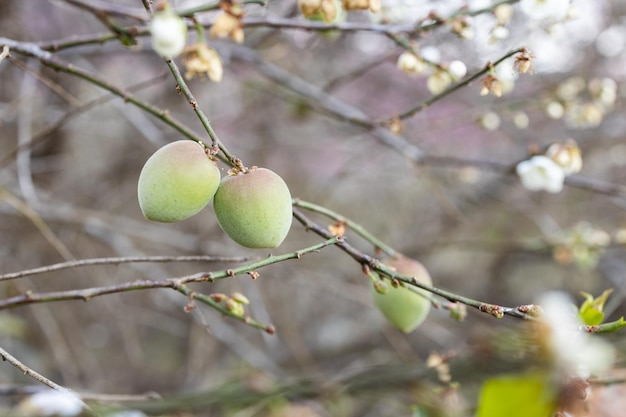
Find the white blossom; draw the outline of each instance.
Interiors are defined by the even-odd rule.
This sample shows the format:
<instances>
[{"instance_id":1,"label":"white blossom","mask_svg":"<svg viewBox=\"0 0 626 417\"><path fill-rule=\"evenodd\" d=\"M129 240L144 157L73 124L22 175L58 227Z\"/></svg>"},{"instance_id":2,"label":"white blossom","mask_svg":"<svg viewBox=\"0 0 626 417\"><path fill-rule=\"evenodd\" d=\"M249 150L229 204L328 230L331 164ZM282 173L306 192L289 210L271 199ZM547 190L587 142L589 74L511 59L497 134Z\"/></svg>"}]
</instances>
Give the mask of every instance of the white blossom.
<instances>
[{"instance_id":1,"label":"white blossom","mask_svg":"<svg viewBox=\"0 0 626 417\"><path fill-rule=\"evenodd\" d=\"M570 5L570 0L521 0L520 5L521 11L533 20L542 21L561 21L567 17Z\"/></svg>"},{"instance_id":2,"label":"white blossom","mask_svg":"<svg viewBox=\"0 0 626 417\"><path fill-rule=\"evenodd\" d=\"M164 11L155 13L150 23L150 29L153 49L160 55L166 58L172 58L178 56L183 50L186 44L187 32L187 28L183 20L173 12L165 9Z\"/></svg>"},{"instance_id":3,"label":"white blossom","mask_svg":"<svg viewBox=\"0 0 626 417\"><path fill-rule=\"evenodd\" d=\"M427 66L425 62L412 53L407 51L401 54L398 59L397 64L398 68L408 74L421 74L425 72L427 68Z\"/></svg>"},{"instance_id":4,"label":"white blossom","mask_svg":"<svg viewBox=\"0 0 626 417\"><path fill-rule=\"evenodd\" d=\"M608 370L612 366L615 356L613 348L603 340L584 332L581 328L582 324L576 313L573 303L566 294L559 292L549 292L539 297L538 304L543 308L542 322L546 330L544 343L557 370L571 376L585 377Z\"/></svg>"},{"instance_id":5,"label":"white blossom","mask_svg":"<svg viewBox=\"0 0 626 417\"><path fill-rule=\"evenodd\" d=\"M37 393L27 398L18 405L17 411L24 415L45 417L49 416L70 417L79 415L83 408L83 403L78 396L68 391L46 390Z\"/></svg>"},{"instance_id":6,"label":"white blossom","mask_svg":"<svg viewBox=\"0 0 626 417\"><path fill-rule=\"evenodd\" d=\"M519 163L516 168L517 173L524 187L531 191L535 191L544 190L551 193L557 193L562 191L565 174L562 168L550 158L542 155L538 155Z\"/></svg>"},{"instance_id":7,"label":"white blossom","mask_svg":"<svg viewBox=\"0 0 626 417\"><path fill-rule=\"evenodd\" d=\"M428 77L427 82L427 87L430 92L434 95L441 93L452 84L452 77L448 72L440 70L436 70L433 74Z\"/></svg>"},{"instance_id":8,"label":"white blossom","mask_svg":"<svg viewBox=\"0 0 626 417\"><path fill-rule=\"evenodd\" d=\"M465 64L461 61L459 60L455 60L451 62L450 63L448 69L449 72L454 81L461 79L467 74L467 68Z\"/></svg>"},{"instance_id":9,"label":"white blossom","mask_svg":"<svg viewBox=\"0 0 626 417\"><path fill-rule=\"evenodd\" d=\"M546 156L553 160L558 165L564 170L565 176L580 172L582 168L583 161L582 160L582 153L575 141L569 139L562 143L555 143L549 146L546 152Z\"/></svg>"}]
</instances>

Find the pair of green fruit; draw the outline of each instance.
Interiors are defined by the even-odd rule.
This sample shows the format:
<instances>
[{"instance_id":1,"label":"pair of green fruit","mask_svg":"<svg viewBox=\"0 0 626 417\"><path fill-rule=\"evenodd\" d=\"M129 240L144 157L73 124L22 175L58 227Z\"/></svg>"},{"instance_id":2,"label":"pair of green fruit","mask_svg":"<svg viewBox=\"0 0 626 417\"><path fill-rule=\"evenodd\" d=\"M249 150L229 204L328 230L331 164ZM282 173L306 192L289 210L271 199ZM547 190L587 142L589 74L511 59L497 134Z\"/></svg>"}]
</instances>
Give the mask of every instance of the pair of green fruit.
<instances>
[{"instance_id":1,"label":"pair of green fruit","mask_svg":"<svg viewBox=\"0 0 626 417\"><path fill-rule=\"evenodd\" d=\"M138 198L140 207L145 218L149 220L170 223L184 220L198 213L213 199L213 206L218 223L224 232L237 243L247 248L276 248L283 242L290 228L292 220L292 207L290 191L282 178L270 170L263 168L253 168L243 172L234 172L222 179L219 169L214 161L210 159L202 145L189 140L180 140L166 145L155 152L147 161L141 171L138 182Z\"/></svg>"},{"instance_id":2,"label":"pair of green fruit","mask_svg":"<svg viewBox=\"0 0 626 417\"><path fill-rule=\"evenodd\" d=\"M198 213L213 199L213 206L218 223L225 233L242 246L253 248L274 248L280 245L289 231L292 220L292 207L290 191L282 178L270 170L263 168L251 169L244 173L235 172L222 179L217 165L208 156L204 147L190 140L181 140L166 145L155 152L146 162L139 177L138 186L138 200L143 214L147 220L170 223L184 220ZM406 333L411 332L424 321L430 309L430 300L426 291L399 286L390 288L383 294L373 289L374 302L389 322ZM418 281L430 285L431 278L422 264L414 260L401 256L387 259L382 262L400 274L415 277Z\"/></svg>"}]
</instances>

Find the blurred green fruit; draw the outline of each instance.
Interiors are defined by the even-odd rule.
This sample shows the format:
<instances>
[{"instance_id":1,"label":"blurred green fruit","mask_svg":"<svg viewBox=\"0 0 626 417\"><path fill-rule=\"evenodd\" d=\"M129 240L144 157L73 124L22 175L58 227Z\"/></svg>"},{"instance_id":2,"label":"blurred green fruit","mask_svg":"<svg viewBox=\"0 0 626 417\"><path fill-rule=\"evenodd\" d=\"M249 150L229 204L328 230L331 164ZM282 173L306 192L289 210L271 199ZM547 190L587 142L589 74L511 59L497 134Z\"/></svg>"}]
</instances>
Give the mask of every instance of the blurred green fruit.
<instances>
[{"instance_id":1,"label":"blurred green fruit","mask_svg":"<svg viewBox=\"0 0 626 417\"><path fill-rule=\"evenodd\" d=\"M214 195L219 185L221 176L218 167L207 155L202 145L190 140L180 140L166 145L155 152L147 161L141 171L138 182L138 198L140 207L145 218L152 221L165 222L174 222L186 219L196 214L206 206Z\"/></svg>"},{"instance_id":2,"label":"blurred green fruit","mask_svg":"<svg viewBox=\"0 0 626 417\"><path fill-rule=\"evenodd\" d=\"M219 224L223 231L240 245L251 248L274 248L280 245L289 231L292 221L292 209L291 196L288 188L282 178L270 170L263 168L253 168L246 173L240 173L226 177L222 181L215 195L213 206Z\"/></svg>"},{"instance_id":3,"label":"blurred green fruit","mask_svg":"<svg viewBox=\"0 0 626 417\"><path fill-rule=\"evenodd\" d=\"M409 333L419 326L426 318L430 310L431 305L429 293L416 287L409 288L407 283L405 287L394 287L389 284L387 293L382 294L375 289L373 284L371 287L374 300L376 305L390 323L404 332ZM382 260L384 264L394 269L397 273L414 277L420 282L428 285L432 285L432 281L428 272L420 262L402 256Z\"/></svg>"}]
</instances>

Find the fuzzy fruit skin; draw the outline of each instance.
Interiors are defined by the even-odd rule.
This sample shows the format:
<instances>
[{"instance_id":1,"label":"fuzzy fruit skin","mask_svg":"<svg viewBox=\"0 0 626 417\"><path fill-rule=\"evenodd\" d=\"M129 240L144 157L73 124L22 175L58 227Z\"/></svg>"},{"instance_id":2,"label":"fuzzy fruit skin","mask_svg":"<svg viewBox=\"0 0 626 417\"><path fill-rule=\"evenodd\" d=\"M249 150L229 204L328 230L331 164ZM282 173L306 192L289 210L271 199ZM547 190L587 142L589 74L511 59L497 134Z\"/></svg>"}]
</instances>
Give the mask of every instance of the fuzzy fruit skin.
<instances>
[{"instance_id":1,"label":"fuzzy fruit skin","mask_svg":"<svg viewBox=\"0 0 626 417\"><path fill-rule=\"evenodd\" d=\"M214 195L219 185L221 176L218 168L214 162L209 159L202 146L192 140L180 140L168 144L157 150L147 161L141 171L138 182L138 198L140 207L145 218L149 220L168 223L184 220L196 214L206 206Z\"/></svg>"},{"instance_id":2,"label":"fuzzy fruit skin","mask_svg":"<svg viewBox=\"0 0 626 417\"><path fill-rule=\"evenodd\" d=\"M377 293L371 285L374 301L376 305L390 323L404 332L409 333L418 327L425 319L430 311L431 305L428 292L420 289L414 288L427 297L424 297L405 287L394 287L390 285L386 294ZM432 285L432 281L428 272L420 262L403 256L383 260L384 264L395 269L399 274L413 276L420 282L428 285Z\"/></svg>"},{"instance_id":3,"label":"fuzzy fruit skin","mask_svg":"<svg viewBox=\"0 0 626 417\"><path fill-rule=\"evenodd\" d=\"M282 178L269 169L261 168L255 168L244 174L230 175L223 179L215 195L213 206L219 224L223 231L237 243L247 248L276 248L282 243L292 224L292 209L291 196L288 188Z\"/></svg>"}]
</instances>

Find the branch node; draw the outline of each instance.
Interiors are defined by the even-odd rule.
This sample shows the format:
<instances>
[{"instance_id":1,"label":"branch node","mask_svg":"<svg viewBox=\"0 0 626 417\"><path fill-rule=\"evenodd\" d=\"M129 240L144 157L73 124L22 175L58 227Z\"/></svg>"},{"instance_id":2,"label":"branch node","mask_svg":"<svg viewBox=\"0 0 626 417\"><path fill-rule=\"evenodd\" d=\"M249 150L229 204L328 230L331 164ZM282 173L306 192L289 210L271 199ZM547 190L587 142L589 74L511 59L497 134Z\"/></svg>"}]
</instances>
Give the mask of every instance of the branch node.
<instances>
[{"instance_id":1,"label":"branch node","mask_svg":"<svg viewBox=\"0 0 626 417\"><path fill-rule=\"evenodd\" d=\"M494 317L499 319L504 317L504 312L502 307L498 305L484 303L479 305L478 309L482 312L488 313Z\"/></svg>"},{"instance_id":2,"label":"branch node","mask_svg":"<svg viewBox=\"0 0 626 417\"><path fill-rule=\"evenodd\" d=\"M192 311L196 306L194 300L197 295L197 293L195 292L190 292L188 296L189 300L189 302L185 305L183 309L185 313L188 313Z\"/></svg>"}]
</instances>

